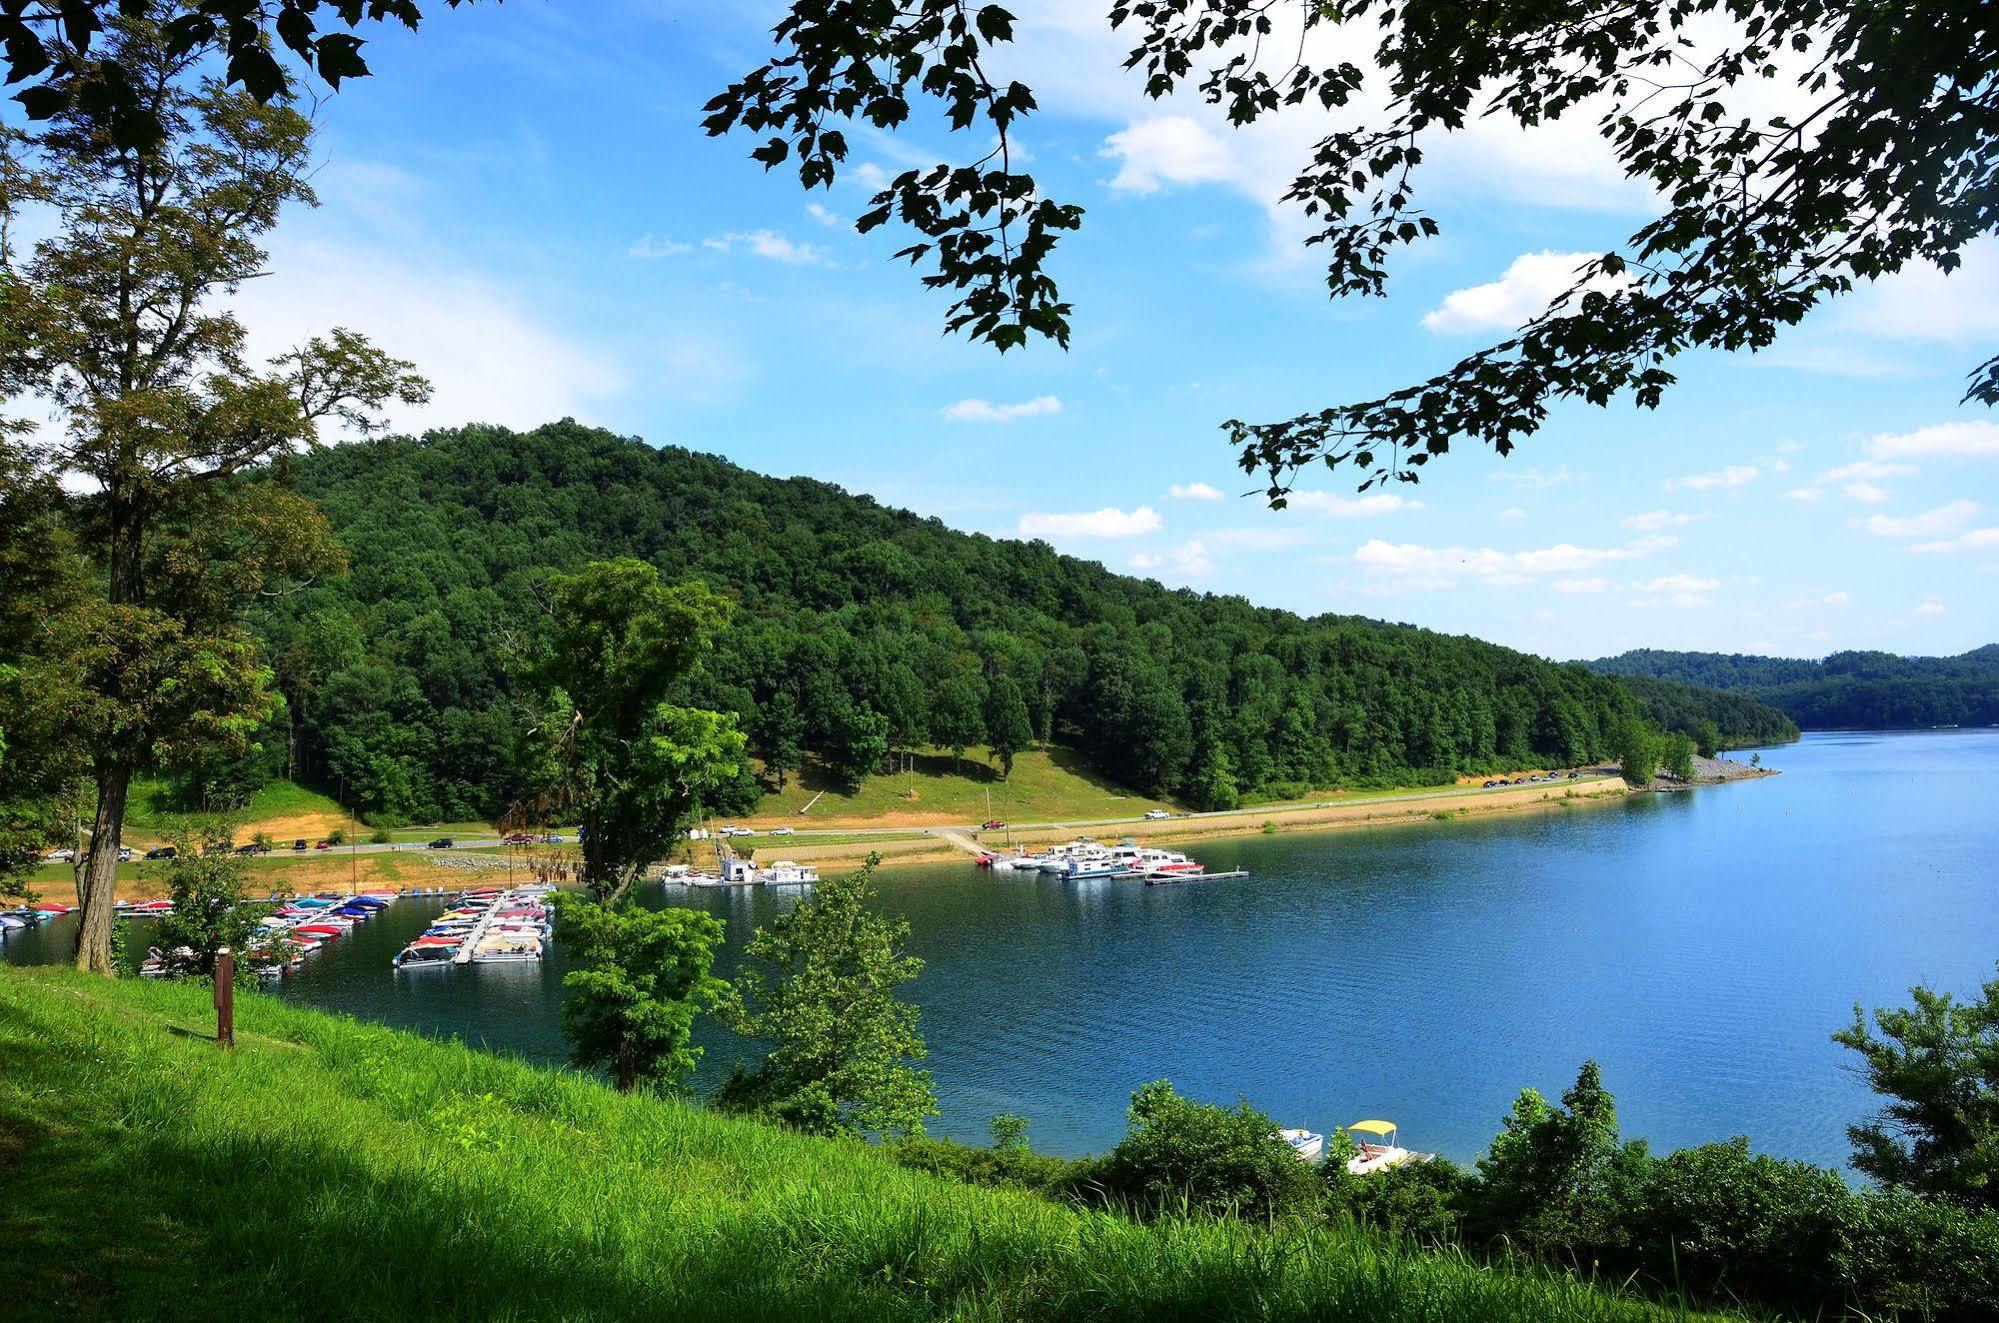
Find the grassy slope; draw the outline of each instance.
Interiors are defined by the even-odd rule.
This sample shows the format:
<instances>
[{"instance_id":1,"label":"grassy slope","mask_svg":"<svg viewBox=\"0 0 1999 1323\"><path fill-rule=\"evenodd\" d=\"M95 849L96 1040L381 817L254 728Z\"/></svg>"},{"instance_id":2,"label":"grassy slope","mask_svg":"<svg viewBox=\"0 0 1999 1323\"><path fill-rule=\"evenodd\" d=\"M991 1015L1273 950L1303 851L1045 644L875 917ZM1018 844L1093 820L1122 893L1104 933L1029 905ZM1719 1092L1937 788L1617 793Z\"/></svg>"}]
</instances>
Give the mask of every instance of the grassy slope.
<instances>
[{"instance_id":1,"label":"grassy slope","mask_svg":"<svg viewBox=\"0 0 1999 1323\"><path fill-rule=\"evenodd\" d=\"M1560 1280L1487 1273L1456 1260L1401 1252L1346 1230L1273 1234L1238 1225L1138 1224L903 1171L863 1145L804 1139L681 1104L621 1097L593 1081L249 996L239 1001L239 1052L224 1055L202 1036L213 1023L201 988L93 980L65 971L0 969L0 1270L10 1319L283 1318L592 1318L757 1319L1083 1318L1650 1319L1667 1315Z\"/></svg>"},{"instance_id":2,"label":"grassy slope","mask_svg":"<svg viewBox=\"0 0 1999 1323\"><path fill-rule=\"evenodd\" d=\"M898 817L943 817L960 824L985 821L988 791L993 816L1009 820L1039 821L1139 815L1152 807L1171 807L1168 803L1129 792L1106 781L1078 757L1062 749L1028 751L1016 756L1011 777L1001 781L996 764L988 764L983 748L967 748L962 770L948 751L919 753L912 772L870 776L853 793L834 786L813 768L802 780L792 779L782 793L767 796L754 816L759 820L787 819L799 825L877 818L892 822ZM824 793L802 819L798 812L823 789ZM904 797L913 785L915 797Z\"/></svg>"}]
</instances>

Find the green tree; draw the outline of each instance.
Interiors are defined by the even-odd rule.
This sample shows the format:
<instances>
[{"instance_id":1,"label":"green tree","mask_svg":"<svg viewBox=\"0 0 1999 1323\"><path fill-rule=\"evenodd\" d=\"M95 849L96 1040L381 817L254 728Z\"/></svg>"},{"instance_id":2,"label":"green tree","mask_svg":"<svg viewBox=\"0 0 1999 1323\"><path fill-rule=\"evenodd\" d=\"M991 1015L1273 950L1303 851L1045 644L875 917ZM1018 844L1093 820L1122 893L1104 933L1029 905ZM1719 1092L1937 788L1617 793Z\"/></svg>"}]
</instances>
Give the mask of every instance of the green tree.
<instances>
[{"instance_id":1,"label":"green tree","mask_svg":"<svg viewBox=\"0 0 1999 1323\"><path fill-rule=\"evenodd\" d=\"M726 621L726 604L699 582L665 585L653 565L632 558L590 563L575 574L552 576L547 587L555 639L546 671L562 803L574 809L579 824L584 886L597 901L612 902L624 895L649 863L663 856L684 830L703 794L733 777L742 764L745 741L732 716L670 703L666 695L694 671Z\"/></svg>"},{"instance_id":2,"label":"green tree","mask_svg":"<svg viewBox=\"0 0 1999 1323\"><path fill-rule=\"evenodd\" d=\"M1280 1136L1273 1120L1244 1101L1230 1107L1197 1102L1179 1095L1168 1080L1156 1080L1141 1087L1131 1096L1126 1134L1105 1161L1101 1177L1111 1192L1158 1213L1183 1207L1200 1213L1273 1219L1307 1209L1317 1198L1319 1179Z\"/></svg>"},{"instance_id":3,"label":"green tree","mask_svg":"<svg viewBox=\"0 0 1999 1323\"><path fill-rule=\"evenodd\" d=\"M267 675L239 618L248 605L340 566L319 514L270 484L246 485L241 475L316 438L320 421L331 418L365 431L388 400L422 401L428 387L403 364L342 329L260 367L245 358L243 327L220 302L268 265L260 241L288 205L315 201L307 181L311 124L276 91L265 104L203 78L216 45L166 36L174 12L164 4L126 5L94 48L109 65L71 53L57 60L41 107L53 115L35 135L6 134L0 230L34 207L52 231L26 254L0 247L6 270L0 309L0 391L37 396L58 420L34 446L44 470L91 483L88 551L103 567L102 599L79 607L66 624L83 679L75 730L89 750L97 810L79 891L78 966L108 973L115 866L131 777L151 760L186 757L205 744L240 746L268 710ZM162 136L144 151L122 143L115 105L81 90L110 65L126 71Z\"/></svg>"},{"instance_id":4,"label":"green tree","mask_svg":"<svg viewBox=\"0 0 1999 1323\"><path fill-rule=\"evenodd\" d=\"M787 772L796 772L801 768L803 756L804 724L795 700L788 691L778 690L757 710L756 747L762 758L766 773L774 777L777 790L784 790Z\"/></svg>"},{"instance_id":5,"label":"green tree","mask_svg":"<svg viewBox=\"0 0 1999 1323\"><path fill-rule=\"evenodd\" d=\"M1703 758L1715 758L1720 753L1721 737L1719 727L1713 719L1704 717L1697 721L1694 732L1694 741L1697 752Z\"/></svg>"},{"instance_id":6,"label":"green tree","mask_svg":"<svg viewBox=\"0 0 1999 1323\"><path fill-rule=\"evenodd\" d=\"M981 740L985 733L980 708L980 698L974 683L962 676L953 676L939 686L932 708L929 725L932 739L938 744L952 750L955 760L962 766L965 749Z\"/></svg>"},{"instance_id":7,"label":"green tree","mask_svg":"<svg viewBox=\"0 0 1999 1323\"><path fill-rule=\"evenodd\" d=\"M1660 762L1660 743L1657 735L1639 721L1630 720L1625 723L1616 736L1614 752L1619 761L1622 775L1628 785L1641 788L1652 784Z\"/></svg>"},{"instance_id":8,"label":"green tree","mask_svg":"<svg viewBox=\"0 0 1999 1323\"><path fill-rule=\"evenodd\" d=\"M1232 764L1225 747L1218 742L1211 744L1195 758L1189 777L1186 794L1199 808L1206 810L1223 810L1236 808L1239 803L1239 792Z\"/></svg>"},{"instance_id":9,"label":"green tree","mask_svg":"<svg viewBox=\"0 0 1999 1323\"><path fill-rule=\"evenodd\" d=\"M1999 978L1983 983L1979 998L1962 1001L1924 986L1911 988L1912 1007L1875 1010L1876 1036L1856 1003L1853 1024L1833 1034L1833 1041L1859 1054L1871 1088L1887 1101L1879 1115L1847 1129L1854 1148L1853 1167L1886 1185L1953 1200L1978 1208L1999 1211Z\"/></svg>"},{"instance_id":10,"label":"green tree","mask_svg":"<svg viewBox=\"0 0 1999 1323\"><path fill-rule=\"evenodd\" d=\"M985 707L985 734L992 756L1000 760L1003 779L1010 778L1015 756L1033 743L1033 734L1025 702L1019 688L1010 676L1002 674L993 678L988 685Z\"/></svg>"},{"instance_id":11,"label":"green tree","mask_svg":"<svg viewBox=\"0 0 1999 1323\"><path fill-rule=\"evenodd\" d=\"M865 777L880 768L889 748L889 724L887 719L865 706L847 703L837 712L829 742L822 754L829 770L846 786L857 789Z\"/></svg>"},{"instance_id":12,"label":"green tree","mask_svg":"<svg viewBox=\"0 0 1999 1323\"><path fill-rule=\"evenodd\" d=\"M1660 742L1658 755L1660 764L1670 775L1683 784L1692 782L1696 773L1694 758L1695 750L1694 741L1683 732L1675 731L1666 734Z\"/></svg>"},{"instance_id":13,"label":"green tree","mask_svg":"<svg viewBox=\"0 0 1999 1323\"><path fill-rule=\"evenodd\" d=\"M728 985L710 972L725 929L722 921L706 913L680 908L651 911L626 902L613 906L601 905L578 893L557 896L559 941L580 966L566 974L562 1022L576 1065L586 1068L608 1067L619 1091L630 1092L642 1083L660 1092L678 1089L698 1062L702 1050L691 1041L695 1017L725 993Z\"/></svg>"},{"instance_id":14,"label":"green tree","mask_svg":"<svg viewBox=\"0 0 1999 1323\"><path fill-rule=\"evenodd\" d=\"M930 1075L913 1064L926 1056L918 1008L895 994L922 971L923 961L907 954L908 922L872 913L871 873L879 857L855 873L819 883L813 896L756 931L746 950L752 963L738 976L734 996L721 1013L733 1030L768 1047L755 1069L738 1068L719 1095L725 1108L762 1114L800 1130L825 1134L917 1135L938 1108Z\"/></svg>"},{"instance_id":15,"label":"green tree","mask_svg":"<svg viewBox=\"0 0 1999 1323\"><path fill-rule=\"evenodd\" d=\"M1575 1082L1555 1108L1534 1089L1523 1090L1485 1154L1478 1158L1473 1233L1487 1239L1504 1235L1546 1257L1591 1249L1606 1243L1611 1215L1608 1198L1619 1153L1617 1118L1613 1098L1603 1086L1596 1061L1585 1062Z\"/></svg>"},{"instance_id":16,"label":"green tree","mask_svg":"<svg viewBox=\"0 0 1999 1323\"><path fill-rule=\"evenodd\" d=\"M168 971L177 975L214 978L218 952L228 946L236 956L236 975L239 980L251 979L264 942L259 923L270 911L269 905L250 902L246 897L249 868L245 860L228 852L226 833L217 831L200 836L185 832L175 835L176 856L165 864L167 894L174 907L157 918L152 939L165 958Z\"/></svg>"}]
</instances>

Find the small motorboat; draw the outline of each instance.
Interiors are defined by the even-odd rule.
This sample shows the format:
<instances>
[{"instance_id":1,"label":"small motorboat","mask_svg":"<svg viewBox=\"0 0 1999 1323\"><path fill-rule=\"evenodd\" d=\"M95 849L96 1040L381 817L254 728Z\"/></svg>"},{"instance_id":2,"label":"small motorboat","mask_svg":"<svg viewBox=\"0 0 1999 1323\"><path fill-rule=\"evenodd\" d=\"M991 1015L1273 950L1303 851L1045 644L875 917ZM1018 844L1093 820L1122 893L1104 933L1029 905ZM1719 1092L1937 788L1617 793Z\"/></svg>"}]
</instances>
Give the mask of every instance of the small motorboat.
<instances>
[{"instance_id":1,"label":"small motorboat","mask_svg":"<svg viewBox=\"0 0 1999 1323\"><path fill-rule=\"evenodd\" d=\"M456 952L455 944L427 944L422 938L402 950L392 961L393 967L397 969L420 967L449 967L453 962Z\"/></svg>"},{"instance_id":2,"label":"small motorboat","mask_svg":"<svg viewBox=\"0 0 1999 1323\"><path fill-rule=\"evenodd\" d=\"M34 911L53 916L61 916L73 912L74 907L58 902L51 901L40 903L32 907Z\"/></svg>"},{"instance_id":3,"label":"small motorboat","mask_svg":"<svg viewBox=\"0 0 1999 1323\"><path fill-rule=\"evenodd\" d=\"M1347 1161L1348 1172L1357 1175L1365 1175L1410 1162L1426 1162L1435 1158L1436 1154L1415 1152L1402 1147L1397 1142L1397 1127L1395 1123L1376 1119L1355 1122L1343 1128L1355 1139L1357 1153Z\"/></svg>"},{"instance_id":4,"label":"small motorboat","mask_svg":"<svg viewBox=\"0 0 1999 1323\"><path fill-rule=\"evenodd\" d=\"M314 923L298 925L294 930L296 933L322 939L338 939L346 934L347 929L331 924Z\"/></svg>"},{"instance_id":5,"label":"small motorboat","mask_svg":"<svg viewBox=\"0 0 1999 1323\"><path fill-rule=\"evenodd\" d=\"M817 869L809 865L802 865L790 860L776 860L763 870L763 881L770 885L788 885L793 886L812 885L818 881Z\"/></svg>"},{"instance_id":6,"label":"small motorboat","mask_svg":"<svg viewBox=\"0 0 1999 1323\"><path fill-rule=\"evenodd\" d=\"M1288 1144L1296 1156L1307 1163L1320 1161L1324 1150L1324 1135L1302 1128L1283 1128L1278 1131L1278 1137Z\"/></svg>"}]
</instances>

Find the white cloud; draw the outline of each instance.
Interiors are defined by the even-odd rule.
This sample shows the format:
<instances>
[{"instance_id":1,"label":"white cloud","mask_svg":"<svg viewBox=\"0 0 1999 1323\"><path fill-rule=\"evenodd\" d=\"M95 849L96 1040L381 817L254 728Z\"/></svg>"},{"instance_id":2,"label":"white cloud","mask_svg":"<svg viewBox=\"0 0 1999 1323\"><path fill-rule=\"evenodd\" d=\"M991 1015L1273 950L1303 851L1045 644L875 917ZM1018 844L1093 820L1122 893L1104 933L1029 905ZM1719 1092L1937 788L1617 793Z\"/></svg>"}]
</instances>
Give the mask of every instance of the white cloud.
<instances>
[{"instance_id":1,"label":"white cloud","mask_svg":"<svg viewBox=\"0 0 1999 1323\"><path fill-rule=\"evenodd\" d=\"M1415 544L1393 544L1381 539L1370 540L1353 553L1354 562L1371 573L1419 581L1425 586L1446 586L1460 576L1468 576L1490 585L1520 584L1545 575L1576 575L1615 561L1635 559L1674 541L1666 537L1615 548L1587 548L1565 543L1545 548L1506 553L1492 548L1432 547Z\"/></svg>"},{"instance_id":2,"label":"white cloud","mask_svg":"<svg viewBox=\"0 0 1999 1323\"><path fill-rule=\"evenodd\" d=\"M1608 581L1601 577L1588 577L1586 578L1567 578L1554 580L1550 585L1555 591L1567 594L1594 594L1604 592L1608 587Z\"/></svg>"},{"instance_id":3,"label":"white cloud","mask_svg":"<svg viewBox=\"0 0 1999 1323\"><path fill-rule=\"evenodd\" d=\"M1731 465L1715 471L1688 475L1668 480L1665 487L1669 491L1684 488L1696 491L1739 488L1755 480L1759 474L1757 465Z\"/></svg>"},{"instance_id":4,"label":"white cloud","mask_svg":"<svg viewBox=\"0 0 1999 1323\"><path fill-rule=\"evenodd\" d=\"M1821 600L1822 605L1837 606L1850 604L1851 600L1850 594L1844 591L1835 591L1825 595Z\"/></svg>"},{"instance_id":5,"label":"white cloud","mask_svg":"<svg viewBox=\"0 0 1999 1323\"><path fill-rule=\"evenodd\" d=\"M830 227L836 227L842 224L843 218L815 200L807 203L806 210L808 215L814 220L823 225Z\"/></svg>"},{"instance_id":6,"label":"white cloud","mask_svg":"<svg viewBox=\"0 0 1999 1323\"><path fill-rule=\"evenodd\" d=\"M1692 594L1712 592L1720 587L1719 580L1699 577L1681 572L1634 584L1636 591L1670 594Z\"/></svg>"},{"instance_id":7,"label":"white cloud","mask_svg":"<svg viewBox=\"0 0 1999 1323\"><path fill-rule=\"evenodd\" d=\"M1955 422L1930 426L1899 434L1876 434L1866 442L1867 453L1878 459L1897 459L1934 456L1973 457L1999 457L1999 424L1983 420Z\"/></svg>"},{"instance_id":8,"label":"white cloud","mask_svg":"<svg viewBox=\"0 0 1999 1323\"><path fill-rule=\"evenodd\" d=\"M1792 439L1786 439L1778 444L1777 449L1780 454L1795 454L1803 451L1805 447L1803 443Z\"/></svg>"},{"instance_id":9,"label":"white cloud","mask_svg":"<svg viewBox=\"0 0 1999 1323\"><path fill-rule=\"evenodd\" d=\"M431 401L425 406L395 406L386 412L391 426L402 432L481 421L525 429L570 416L586 421L616 423L601 403L625 391L626 377L613 352L564 333L545 320L540 310L485 275L427 260L418 262L388 249L325 239L282 239L274 248L268 277L246 283L234 302L249 332L252 354L273 357L334 326L359 327L384 351L413 361L434 386Z\"/></svg>"},{"instance_id":10,"label":"white cloud","mask_svg":"<svg viewBox=\"0 0 1999 1323\"><path fill-rule=\"evenodd\" d=\"M1847 495L1856 500L1868 503L1878 503L1889 499L1892 493L1887 489L1865 481L1859 481L1847 485L1844 490Z\"/></svg>"},{"instance_id":11,"label":"white cloud","mask_svg":"<svg viewBox=\"0 0 1999 1323\"><path fill-rule=\"evenodd\" d=\"M1292 492L1288 498L1290 507L1310 511L1334 518L1371 517L1424 508L1423 503L1394 492L1374 492L1353 496L1320 491Z\"/></svg>"},{"instance_id":12,"label":"white cloud","mask_svg":"<svg viewBox=\"0 0 1999 1323\"><path fill-rule=\"evenodd\" d=\"M1680 512L1676 513L1664 510L1658 510L1628 516L1622 521L1625 526L1641 531L1656 531L1670 527L1683 527L1704 516Z\"/></svg>"},{"instance_id":13,"label":"white cloud","mask_svg":"<svg viewBox=\"0 0 1999 1323\"><path fill-rule=\"evenodd\" d=\"M1942 553L1999 548L1999 526L1972 530L1952 538L1915 544L1910 550L1922 553Z\"/></svg>"},{"instance_id":14,"label":"white cloud","mask_svg":"<svg viewBox=\"0 0 1999 1323\"><path fill-rule=\"evenodd\" d=\"M1851 335L1935 343L1983 342L1999 332L1999 243L1983 237L1964 247L1959 270L1946 274L1929 262L1916 262L1897 273L1865 286L1843 301L1833 328Z\"/></svg>"},{"instance_id":15,"label":"white cloud","mask_svg":"<svg viewBox=\"0 0 1999 1323\"><path fill-rule=\"evenodd\" d=\"M1793 499L1815 501L1824 495L1825 488L1838 485L1850 498L1868 503L1878 503L1892 495L1888 489L1880 485L1883 481L1915 475L1917 470L1911 465L1872 459L1865 459L1821 472L1808 486L1793 489L1786 494Z\"/></svg>"},{"instance_id":16,"label":"white cloud","mask_svg":"<svg viewBox=\"0 0 1999 1323\"><path fill-rule=\"evenodd\" d=\"M1021 536L1033 538L1085 538L1116 539L1138 536L1158 530L1164 525L1161 517L1150 506L1141 506L1129 513L1113 507L1079 513L1027 513L1020 518L1018 529Z\"/></svg>"},{"instance_id":17,"label":"white cloud","mask_svg":"<svg viewBox=\"0 0 1999 1323\"><path fill-rule=\"evenodd\" d=\"M1108 137L1099 155L1119 162L1119 170L1109 183L1113 189L1144 195L1154 193L1167 186L1225 182L1248 188L1252 183L1247 163L1220 134L1190 116L1168 115L1139 120Z\"/></svg>"},{"instance_id":18,"label":"white cloud","mask_svg":"<svg viewBox=\"0 0 1999 1323\"><path fill-rule=\"evenodd\" d=\"M1498 472L1490 475L1491 481L1505 481L1516 490L1544 490L1563 485L1574 479L1565 465L1551 472L1545 472L1536 465L1517 471Z\"/></svg>"},{"instance_id":19,"label":"white cloud","mask_svg":"<svg viewBox=\"0 0 1999 1323\"><path fill-rule=\"evenodd\" d=\"M1021 418L1058 414L1062 407L1058 397L1050 395L1013 403L997 404L980 398L968 398L947 406L940 412L947 420L958 422L1005 423Z\"/></svg>"},{"instance_id":20,"label":"white cloud","mask_svg":"<svg viewBox=\"0 0 1999 1323\"><path fill-rule=\"evenodd\" d=\"M1814 502L1820 499L1824 494L1822 490L1814 487L1801 487L1792 489L1786 493L1788 498L1806 502Z\"/></svg>"},{"instance_id":21,"label":"white cloud","mask_svg":"<svg viewBox=\"0 0 1999 1323\"><path fill-rule=\"evenodd\" d=\"M666 236L657 236L649 232L633 243L628 249L628 256L644 259L656 259L685 255L694 252L694 244L674 240Z\"/></svg>"},{"instance_id":22,"label":"white cloud","mask_svg":"<svg viewBox=\"0 0 1999 1323\"><path fill-rule=\"evenodd\" d=\"M1169 490L1170 496L1176 499L1208 501L1215 501L1223 499L1223 492L1209 484L1197 481L1189 483L1174 483Z\"/></svg>"},{"instance_id":23,"label":"white cloud","mask_svg":"<svg viewBox=\"0 0 1999 1323\"><path fill-rule=\"evenodd\" d=\"M1131 557L1129 564L1132 569L1144 572L1165 571L1176 577L1187 578L1202 578L1214 573L1214 564L1202 539L1192 539L1184 543L1157 553L1140 553Z\"/></svg>"},{"instance_id":24,"label":"white cloud","mask_svg":"<svg viewBox=\"0 0 1999 1323\"><path fill-rule=\"evenodd\" d=\"M794 241L773 230L764 228L752 231L740 231L711 236L702 240L702 247L721 253L730 253L741 247L761 258L791 265L819 265L827 262L826 254L816 245Z\"/></svg>"},{"instance_id":25,"label":"white cloud","mask_svg":"<svg viewBox=\"0 0 1999 1323\"><path fill-rule=\"evenodd\" d=\"M1854 524L1877 536L1893 538L1934 538L1957 532L1980 508L1976 502L1960 499L1921 513L1905 516L1874 515L1862 520L1855 520Z\"/></svg>"},{"instance_id":26,"label":"white cloud","mask_svg":"<svg viewBox=\"0 0 1999 1323\"><path fill-rule=\"evenodd\" d=\"M1422 324L1434 333L1455 333L1515 329L1542 312L1574 283L1580 267L1600 253L1544 251L1517 256L1497 281L1456 290L1422 318ZM1610 288L1619 282L1596 281L1594 288Z\"/></svg>"},{"instance_id":27,"label":"white cloud","mask_svg":"<svg viewBox=\"0 0 1999 1323\"><path fill-rule=\"evenodd\" d=\"M1929 599L1917 606L1914 610L1914 614L1931 616L1945 614L1946 610L1942 603L1934 599Z\"/></svg>"},{"instance_id":28,"label":"white cloud","mask_svg":"<svg viewBox=\"0 0 1999 1323\"><path fill-rule=\"evenodd\" d=\"M1528 517L1528 513L1523 507L1513 506L1500 511L1497 518L1512 520L1524 519Z\"/></svg>"}]
</instances>

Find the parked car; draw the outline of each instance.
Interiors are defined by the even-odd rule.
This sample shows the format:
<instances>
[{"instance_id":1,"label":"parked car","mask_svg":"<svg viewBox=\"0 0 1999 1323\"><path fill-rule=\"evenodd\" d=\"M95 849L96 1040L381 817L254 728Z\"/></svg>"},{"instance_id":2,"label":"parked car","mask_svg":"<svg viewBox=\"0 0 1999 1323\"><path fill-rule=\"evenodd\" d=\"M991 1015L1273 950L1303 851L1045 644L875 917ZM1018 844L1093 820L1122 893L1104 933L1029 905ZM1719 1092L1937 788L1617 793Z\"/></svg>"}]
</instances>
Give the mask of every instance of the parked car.
<instances>
[{"instance_id":1,"label":"parked car","mask_svg":"<svg viewBox=\"0 0 1999 1323\"><path fill-rule=\"evenodd\" d=\"M70 848L63 848L52 851L44 856L45 860L52 862L73 863L75 859L75 851Z\"/></svg>"},{"instance_id":2,"label":"parked car","mask_svg":"<svg viewBox=\"0 0 1999 1323\"><path fill-rule=\"evenodd\" d=\"M131 862L135 856L132 847L126 846L121 846L117 853L118 862Z\"/></svg>"},{"instance_id":3,"label":"parked car","mask_svg":"<svg viewBox=\"0 0 1999 1323\"><path fill-rule=\"evenodd\" d=\"M308 847L308 841L302 837L294 841L292 848L295 851L305 851Z\"/></svg>"},{"instance_id":4,"label":"parked car","mask_svg":"<svg viewBox=\"0 0 1999 1323\"><path fill-rule=\"evenodd\" d=\"M1497 783L1493 780L1489 779L1484 781L1481 788L1489 789L1494 787Z\"/></svg>"},{"instance_id":5,"label":"parked car","mask_svg":"<svg viewBox=\"0 0 1999 1323\"><path fill-rule=\"evenodd\" d=\"M795 829L789 826L782 826L771 830L767 833L772 836L791 836L795 835Z\"/></svg>"},{"instance_id":6,"label":"parked car","mask_svg":"<svg viewBox=\"0 0 1999 1323\"><path fill-rule=\"evenodd\" d=\"M316 850L330 850L333 843L329 840L320 840L312 847Z\"/></svg>"},{"instance_id":7,"label":"parked car","mask_svg":"<svg viewBox=\"0 0 1999 1323\"><path fill-rule=\"evenodd\" d=\"M253 842L237 847L235 852L239 855L250 856L266 854L270 852L269 846Z\"/></svg>"},{"instance_id":8,"label":"parked car","mask_svg":"<svg viewBox=\"0 0 1999 1323\"><path fill-rule=\"evenodd\" d=\"M992 830L1005 828L1006 824L1003 820L995 819L991 819L983 822L981 830Z\"/></svg>"},{"instance_id":9,"label":"parked car","mask_svg":"<svg viewBox=\"0 0 1999 1323\"><path fill-rule=\"evenodd\" d=\"M529 834L521 832L515 832L507 835L503 838L503 843L510 845L524 845L531 844L534 838Z\"/></svg>"},{"instance_id":10,"label":"parked car","mask_svg":"<svg viewBox=\"0 0 1999 1323\"><path fill-rule=\"evenodd\" d=\"M167 845L153 848L148 850L145 855L146 860L170 860L178 857L178 852L175 846Z\"/></svg>"},{"instance_id":11,"label":"parked car","mask_svg":"<svg viewBox=\"0 0 1999 1323\"><path fill-rule=\"evenodd\" d=\"M1148 820L1158 820L1170 818L1172 816L1169 811L1155 808L1146 812L1143 817Z\"/></svg>"},{"instance_id":12,"label":"parked car","mask_svg":"<svg viewBox=\"0 0 1999 1323\"><path fill-rule=\"evenodd\" d=\"M454 842L452 838L448 837L440 837L429 842L427 848L432 849L448 849L453 848Z\"/></svg>"}]
</instances>

